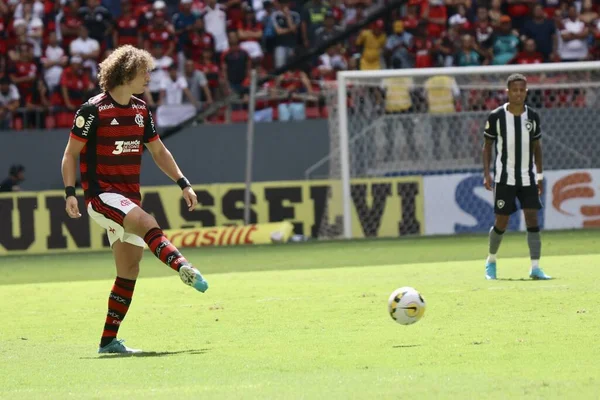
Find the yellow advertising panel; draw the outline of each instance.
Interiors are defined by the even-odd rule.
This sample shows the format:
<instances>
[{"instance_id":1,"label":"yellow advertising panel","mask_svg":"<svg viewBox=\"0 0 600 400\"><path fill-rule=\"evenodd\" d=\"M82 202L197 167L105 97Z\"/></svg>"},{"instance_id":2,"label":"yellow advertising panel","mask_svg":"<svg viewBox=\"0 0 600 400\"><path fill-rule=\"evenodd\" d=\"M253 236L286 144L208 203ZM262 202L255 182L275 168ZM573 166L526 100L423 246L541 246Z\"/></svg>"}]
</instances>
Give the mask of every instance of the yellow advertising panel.
<instances>
[{"instance_id":1,"label":"yellow advertising panel","mask_svg":"<svg viewBox=\"0 0 600 400\"><path fill-rule=\"evenodd\" d=\"M109 246L104 231L89 218L84 207L82 192L78 191L82 218L70 220L65 211L64 193L60 191L46 191L38 193L26 192L0 195L0 254L45 253L71 251L100 250ZM309 237L317 237L320 232L341 232L342 190L340 181L316 180L309 181L260 182L252 185L251 224L263 224L286 221L292 224L295 233ZM353 237L391 237L423 233L423 186L421 177L403 177L399 178L374 178L352 180L352 203ZM244 213L244 184L194 185L199 204L195 211L188 211L177 185L142 188L142 207L156 218L162 229L166 231L215 227L242 226Z\"/></svg>"}]
</instances>

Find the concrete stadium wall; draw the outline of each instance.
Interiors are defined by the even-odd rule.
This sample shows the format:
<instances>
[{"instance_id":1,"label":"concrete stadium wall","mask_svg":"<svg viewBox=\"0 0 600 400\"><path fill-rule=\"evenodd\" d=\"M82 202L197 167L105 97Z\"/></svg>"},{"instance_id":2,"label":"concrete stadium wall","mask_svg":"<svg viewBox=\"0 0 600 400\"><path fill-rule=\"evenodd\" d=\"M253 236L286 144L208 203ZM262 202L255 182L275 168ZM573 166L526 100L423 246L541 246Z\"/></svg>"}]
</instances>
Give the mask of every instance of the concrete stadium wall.
<instances>
[{"instance_id":1,"label":"concrete stadium wall","mask_svg":"<svg viewBox=\"0 0 600 400\"><path fill-rule=\"evenodd\" d=\"M189 179L195 184L244 182L245 178L246 152L246 124L232 124L230 125L205 125L189 128L165 140L165 144L174 155L181 168ZM304 178L304 171L329 153L329 146L326 120L311 120L307 121L282 123L277 122L255 124L254 161L253 181L299 180ZM60 169L61 159L68 136L68 130L0 132L0 180L5 177L11 164L20 163L26 167L26 181L21 185L24 190L33 191L59 189L63 187ZM152 161L150 154L146 152L143 158L141 181L142 185L167 185L172 183ZM326 171L327 166L323 167L322 176Z\"/></svg>"}]
</instances>

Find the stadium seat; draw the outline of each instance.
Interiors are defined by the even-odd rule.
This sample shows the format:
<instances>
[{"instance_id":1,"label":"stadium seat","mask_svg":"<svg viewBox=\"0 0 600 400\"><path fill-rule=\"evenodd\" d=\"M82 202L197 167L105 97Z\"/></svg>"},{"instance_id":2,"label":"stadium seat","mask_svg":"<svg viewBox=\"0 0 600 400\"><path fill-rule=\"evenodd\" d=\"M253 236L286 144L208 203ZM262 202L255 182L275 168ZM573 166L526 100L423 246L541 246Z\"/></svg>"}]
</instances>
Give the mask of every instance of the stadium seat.
<instances>
[{"instance_id":1,"label":"stadium seat","mask_svg":"<svg viewBox=\"0 0 600 400\"><path fill-rule=\"evenodd\" d=\"M246 122L248 119L248 112L245 110L235 110L231 112L231 122L233 123L237 123Z\"/></svg>"},{"instance_id":2,"label":"stadium seat","mask_svg":"<svg viewBox=\"0 0 600 400\"><path fill-rule=\"evenodd\" d=\"M311 106L306 108L306 118L309 119L313 119L320 118L321 115L320 114L319 108L315 106Z\"/></svg>"},{"instance_id":3,"label":"stadium seat","mask_svg":"<svg viewBox=\"0 0 600 400\"><path fill-rule=\"evenodd\" d=\"M73 121L73 113L63 111L61 112L56 113L55 117L56 125L57 128L68 128L72 127Z\"/></svg>"}]
</instances>

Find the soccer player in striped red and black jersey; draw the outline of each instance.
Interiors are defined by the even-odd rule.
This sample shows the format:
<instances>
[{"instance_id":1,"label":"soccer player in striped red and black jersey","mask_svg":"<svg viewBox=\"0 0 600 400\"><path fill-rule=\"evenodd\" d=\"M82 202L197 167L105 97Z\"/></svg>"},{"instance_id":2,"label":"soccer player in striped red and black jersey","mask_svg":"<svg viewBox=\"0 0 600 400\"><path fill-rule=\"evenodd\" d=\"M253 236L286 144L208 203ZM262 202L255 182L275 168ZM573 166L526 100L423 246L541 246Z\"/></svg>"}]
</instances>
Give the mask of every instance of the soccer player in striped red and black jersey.
<instances>
[{"instance_id":1,"label":"soccer player in striped red and black jersey","mask_svg":"<svg viewBox=\"0 0 600 400\"><path fill-rule=\"evenodd\" d=\"M154 255L177 272L184 283L202 292L208 290L208 285L202 276L167 239L154 218L141 208L140 173L143 146L147 147L159 168L179 185L190 211L197 205L197 196L157 134L152 115L144 102L132 94L143 92L149 81L149 71L153 69L153 60L150 54L126 44L115 50L100 66L99 83L103 93L92 98L78 109L62 161L62 171L66 197L66 211L71 218L81 217L74 187L78 158L85 203L89 216L102 227L106 229L116 264L117 276L109 297L107 314L98 353L128 353L141 351L125 347L122 340L117 340L117 333L130 305L144 248L148 246Z\"/></svg>"}]
</instances>

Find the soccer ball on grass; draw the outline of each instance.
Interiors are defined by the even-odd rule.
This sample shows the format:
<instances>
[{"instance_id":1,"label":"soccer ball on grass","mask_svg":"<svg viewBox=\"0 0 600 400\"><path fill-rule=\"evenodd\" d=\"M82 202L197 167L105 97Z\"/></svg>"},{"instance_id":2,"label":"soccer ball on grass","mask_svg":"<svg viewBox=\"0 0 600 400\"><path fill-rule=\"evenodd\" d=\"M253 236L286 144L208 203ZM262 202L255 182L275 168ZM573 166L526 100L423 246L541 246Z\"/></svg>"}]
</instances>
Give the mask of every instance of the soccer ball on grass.
<instances>
[{"instance_id":1,"label":"soccer ball on grass","mask_svg":"<svg viewBox=\"0 0 600 400\"><path fill-rule=\"evenodd\" d=\"M426 306L426 302L418 291L411 287L402 287L395 290L390 296L388 300L388 312L393 320L402 325L408 325L416 323L423 317Z\"/></svg>"}]
</instances>

